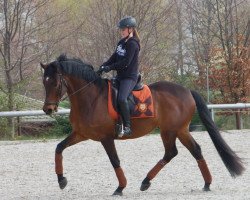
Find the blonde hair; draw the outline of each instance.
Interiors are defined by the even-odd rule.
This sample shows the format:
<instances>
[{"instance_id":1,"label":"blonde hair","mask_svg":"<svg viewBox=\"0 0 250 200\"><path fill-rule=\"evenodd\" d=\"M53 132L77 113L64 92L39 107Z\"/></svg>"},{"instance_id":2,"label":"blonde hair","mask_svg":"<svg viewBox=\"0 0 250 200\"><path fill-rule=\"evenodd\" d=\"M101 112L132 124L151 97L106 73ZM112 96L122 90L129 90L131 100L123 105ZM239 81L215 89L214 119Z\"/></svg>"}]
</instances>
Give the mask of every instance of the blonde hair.
<instances>
[{"instance_id":1,"label":"blonde hair","mask_svg":"<svg viewBox=\"0 0 250 200\"><path fill-rule=\"evenodd\" d=\"M140 45L140 38L138 32L136 28L133 28L133 37L135 37L138 41Z\"/></svg>"}]
</instances>

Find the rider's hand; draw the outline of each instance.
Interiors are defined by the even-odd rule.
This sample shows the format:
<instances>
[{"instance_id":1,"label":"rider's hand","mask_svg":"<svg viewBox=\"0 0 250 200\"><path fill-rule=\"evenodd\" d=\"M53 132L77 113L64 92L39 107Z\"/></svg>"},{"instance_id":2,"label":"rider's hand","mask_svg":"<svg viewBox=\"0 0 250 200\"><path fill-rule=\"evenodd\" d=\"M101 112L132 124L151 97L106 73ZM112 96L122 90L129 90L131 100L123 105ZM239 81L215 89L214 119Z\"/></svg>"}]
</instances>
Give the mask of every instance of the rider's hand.
<instances>
[{"instance_id":1,"label":"rider's hand","mask_svg":"<svg viewBox=\"0 0 250 200\"><path fill-rule=\"evenodd\" d=\"M98 74L102 74L102 72L106 72L106 73L110 71L111 71L110 66L101 66L97 72Z\"/></svg>"},{"instance_id":2,"label":"rider's hand","mask_svg":"<svg viewBox=\"0 0 250 200\"><path fill-rule=\"evenodd\" d=\"M104 72L108 73L110 70L111 72L111 70L110 66L101 66L101 68L102 68Z\"/></svg>"}]
</instances>

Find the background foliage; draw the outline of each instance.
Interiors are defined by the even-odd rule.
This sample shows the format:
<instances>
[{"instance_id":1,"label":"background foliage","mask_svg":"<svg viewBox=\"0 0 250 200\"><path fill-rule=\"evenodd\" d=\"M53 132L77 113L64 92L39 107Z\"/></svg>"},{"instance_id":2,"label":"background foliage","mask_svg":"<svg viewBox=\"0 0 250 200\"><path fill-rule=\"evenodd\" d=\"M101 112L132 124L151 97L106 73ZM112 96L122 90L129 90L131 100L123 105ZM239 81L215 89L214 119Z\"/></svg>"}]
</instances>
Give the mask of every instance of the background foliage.
<instances>
[{"instance_id":1,"label":"background foliage","mask_svg":"<svg viewBox=\"0 0 250 200\"><path fill-rule=\"evenodd\" d=\"M41 62L47 63L55 59L59 54L64 53L81 58L90 63L96 68L102 64L113 52L116 44L120 37L116 26L118 21L124 16L131 15L137 19L139 32L141 39L140 67L144 82L148 84L160 80L172 81L198 91L211 103L228 103L249 102L250 90L250 12L250 0L203 0L199 1L191 0L86 0L38 0L34 1L26 0L19 1L15 0L1 0L0 6L0 91L4 94L0 99L0 111L22 109L22 103L16 100L16 93L43 101L44 95L39 64ZM1 127L9 127L4 131L0 130L2 134L14 137L14 119L1 119Z\"/></svg>"}]
</instances>

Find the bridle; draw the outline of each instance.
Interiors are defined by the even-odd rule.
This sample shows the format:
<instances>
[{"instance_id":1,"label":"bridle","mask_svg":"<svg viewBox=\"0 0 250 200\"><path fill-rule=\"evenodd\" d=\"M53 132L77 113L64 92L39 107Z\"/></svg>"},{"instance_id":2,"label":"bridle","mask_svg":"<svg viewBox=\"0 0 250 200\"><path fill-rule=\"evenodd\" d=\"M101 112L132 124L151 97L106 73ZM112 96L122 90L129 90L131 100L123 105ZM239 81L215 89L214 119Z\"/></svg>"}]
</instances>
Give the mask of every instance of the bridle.
<instances>
[{"instance_id":1,"label":"bridle","mask_svg":"<svg viewBox=\"0 0 250 200\"><path fill-rule=\"evenodd\" d=\"M61 97L60 98L59 101L55 102L51 101L47 101L45 100L44 104L47 105L54 105L58 107L58 106L60 102L62 97L62 93L63 85L67 86L65 87L68 88L68 86L66 82L63 78L62 76L63 76L61 72L60 72L58 73L57 73L59 77L59 83L57 83L57 87L58 87L57 91L57 95Z\"/></svg>"},{"instance_id":2,"label":"bridle","mask_svg":"<svg viewBox=\"0 0 250 200\"><path fill-rule=\"evenodd\" d=\"M56 102L45 101L44 104L45 105L54 105L58 107L60 102L63 101L68 98L74 95L88 87L89 85L93 84L96 80L100 78L101 77L98 77L88 83L79 89L68 95L67 95L63 98L62 99L63 95L62 92L63 88L63 84L68 90L69 87L67 83L63 77L63 75L60 70L59 67L57 67L58 71L57 73L59 77L59 84L58 88L59 87L57 92L60 97L60 99Z\"/></svg>"}]
</instances>

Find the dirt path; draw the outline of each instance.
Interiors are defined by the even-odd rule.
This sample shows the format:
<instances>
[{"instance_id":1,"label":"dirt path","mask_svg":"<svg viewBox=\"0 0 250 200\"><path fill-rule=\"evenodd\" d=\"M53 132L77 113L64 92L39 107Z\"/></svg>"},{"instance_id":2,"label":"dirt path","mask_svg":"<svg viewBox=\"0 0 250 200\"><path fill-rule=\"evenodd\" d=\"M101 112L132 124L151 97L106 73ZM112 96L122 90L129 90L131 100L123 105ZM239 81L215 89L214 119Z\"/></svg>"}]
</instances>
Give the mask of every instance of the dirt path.
<instances>
[{"instance_id":1,"label":"dirt path","mask_svg":"<svg viewBox=\"0 0 250 200\"><path fill-rule=\"evenodd\" d=\"M178 141L177 146L179 153L160 173L154 180L150 189L144 193L139 190L141 182L147 173L163 155L163 146L159 135L153 135L130 141L116 141L117 150L124 170L128 180L128 185L124 192L124 196L120 197L112 197L111 195L117 186L117 181L114 172L106 154L100 143L89 141L84 142L69 148L64 151L64 167L65 175L68 180L68 185L62 192L58 186L56 176L54 173L54 153L56 145L60 141L36 142L32 141L26 142L0 142L0 155L1 159L0 164L0 200L21 199L41 199L45 200L70 199L89 199L93 200L108 199L138 199L142 200L167 199L183 200L192 199L241 199L250 199L250 173L249 169L250 155L250 130L232 131L228 133L223 133L224 138L233 149L238 152L239 156L243 158L247 168L243 176L233 179L229 175L206 132L196 132L192 134L201 147L206 160L213 176L213 183L211 186L211 192L204 192L201 190L203 186L203 180L198 169L196 162L188 151Z\"/></svg>"}]
</instances>

